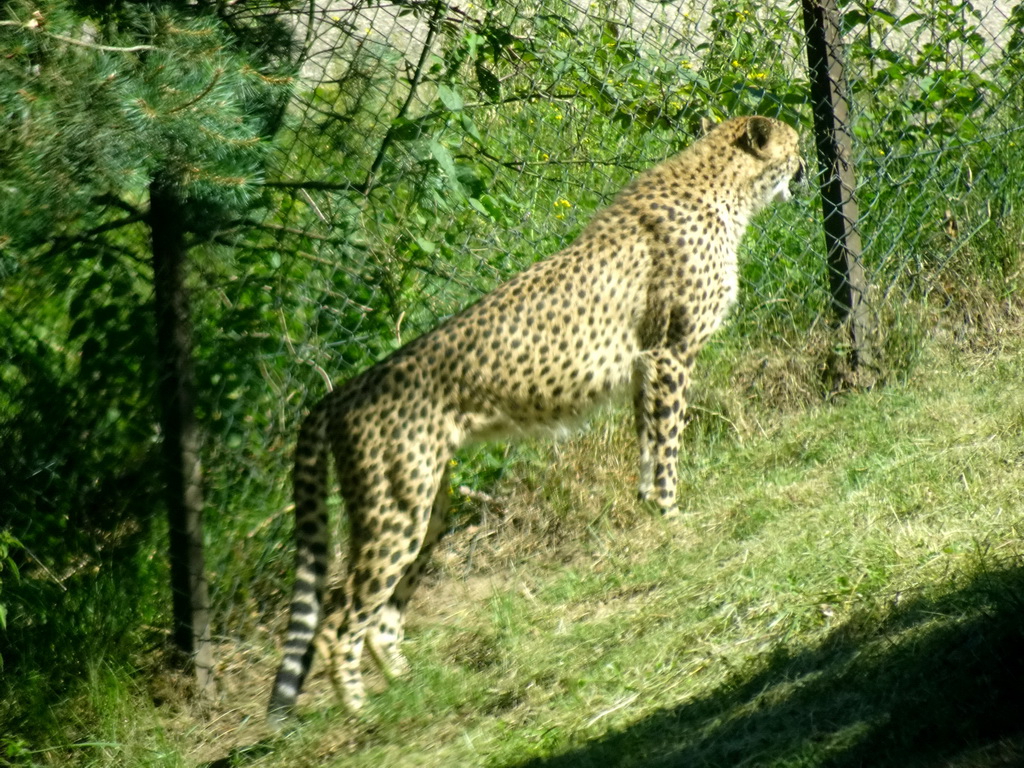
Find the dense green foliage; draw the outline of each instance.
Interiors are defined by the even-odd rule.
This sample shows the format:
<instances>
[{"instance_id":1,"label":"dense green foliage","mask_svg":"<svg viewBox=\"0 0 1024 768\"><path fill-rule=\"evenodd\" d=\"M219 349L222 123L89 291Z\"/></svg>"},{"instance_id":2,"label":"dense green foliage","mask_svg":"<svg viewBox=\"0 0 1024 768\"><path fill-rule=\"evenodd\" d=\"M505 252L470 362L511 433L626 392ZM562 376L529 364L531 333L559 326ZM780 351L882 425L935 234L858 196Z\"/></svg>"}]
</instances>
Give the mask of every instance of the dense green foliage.
<instances>
[{"instance_id":1,"label":"dense green foliage","mask_svg":"<svg viewBox=\"0 0 1024 768\"><path fill-rule=\"evenodd\" d=\"M755 112L780 116L811 136L799 4L717 0L685 12L670 4L647 10L611 0L586 6L552 0L525 8L495 0L458 6L435 0L397 3L392 14L372 16L373 3L356 3L358 13L310 18L283 2L151 3L19 0L6 5L0 24L0 486L0 748L30 764L27 749L52 747L62 717L99 678L122 681L166 643L168 596L157 418L147 187L157 172L175 179L188 221L199 418L207 436L203 449L215 633L249 643L280 617L291 567L287 477L296 420L312 399L533 261L559 249L632 175L691 142L703 119ZM899 17L885 3L848 0L843 6L865 255L884 325L882 365L897 379L917 357L923 306L949 305L973 318L1020 288L1022 219L1015 199L1024 179L1018 112L1024 101L1024 4L994 28L982 4L933 0ZM730 364L770 348L790 351L795 364L821 369L832 345L818 201L811 194L756 221L743 253L741 304L728 331L706 352L707 364L724 382ZM490 488L510 467L508 449L497 445L460 456L455 482ZM97 702L63 738L87 741L102 713ZM733 432L742 417L724 410L699 420ZM478 523L480 506L464 501L454 509L460 524Z\"/></svg>"},{"instance_id":2,"label":"dense green foliage","mask_svg":"<svg viewBox=\"0 0 1024 768\"><path fill-rule=\"evenodd\" d=\"M108 658L122 664L142 636L138 628L166 624L166 557L159 556L162 499L159 461L146 192L156 173L172 181L190 219L183 224L198 244L258 203L260 172L288 94L273 68L286 64L287 37L265 37L260 48L247 50L243 30L234 31L198 6L115 4L94 15L65 2L9 5L12 21L0 27L0 94L7 114L0 142L0 266L3 276L0 318L0 425L5 449L0 464L0 517L23 545L9 556L26 575L12 592L2 654L14 674L5 677L1 718L27 722L46 711L55 691L74 688L84 671Z\"/></svg>"},{"instance_id":3,"label":"dense green foliage","mask_svg":"<svg viewBox=\"0 0 1024 768\"><path fill-rule=\"evenodd\" d=\"M852 3L845 16L850 42L850 55L858 71L851 84L859 114L855 129L862 147L858 165L863 230L869 239L869 264L883 290L926 292L935 288L936 278L957 281L970 272L984 277L1004 291L1013 289L1020 258L1002 239L1020 228L1020 214L1004 193L1021 172L1018 131L1014 112L1022 93L1020 34L1020 7L1006 20L1011 44L999 51L981 32L982 10L971 3L931 2L926 13L910 12L898 17L869 3ZM907 47L904 30L927 22L929 35L923 45ZM928 223L923 232L918 222Z\"/></svg>"}]
</instances>

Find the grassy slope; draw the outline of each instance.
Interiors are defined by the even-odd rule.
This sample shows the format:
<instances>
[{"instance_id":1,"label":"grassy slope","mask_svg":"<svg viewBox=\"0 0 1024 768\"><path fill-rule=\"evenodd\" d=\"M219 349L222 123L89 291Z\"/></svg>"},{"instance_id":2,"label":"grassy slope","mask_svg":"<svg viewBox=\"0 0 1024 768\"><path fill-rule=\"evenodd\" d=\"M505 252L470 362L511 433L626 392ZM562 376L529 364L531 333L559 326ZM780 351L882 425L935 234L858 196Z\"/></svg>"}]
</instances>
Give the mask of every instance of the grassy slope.
<instances>
[{"instance_id":1,"label":"grassy slope","mask_svg":"<svg viewBox=\"0 0 1024 768\"><path fill-rule=\"evenodd\" d=\"M1024 627L1024 576L1020 567L1024 464L1024 341L1008 333L981 351L931 352L912 380L801 413L779 414L745 437L711 439L711 448L694 447L683 463L687 518L682 527L667 527L630 503L634 474L628 434L606 422L570 442L543 449L508 481L505 514L496 523L454 535L435 581L419 599L408 649L417 673L375 696L361 723L334 710L322 675L315 677L303 705L308 720L298 732L236 760L257 766L328 765L365 766L694 766L1017 765L1024 761L1018 736L1024 662L1019 650ZM230 715L193 755L223 755ZM250 711L257 713L265 691L261 680ZM471 572L464 565L470 548L475 559Z\"/></svg>"},{"instance_id":2,"label":"grassy slope","mask_svg":"<svg viewBox=\"0 0 1024 768\"><path fill-rule=\"evenodd\" d=\"M154 687L119 679L97 680L88 710L108 712L107 720L91 725L92 744L36 755L41 764L61 764L61 753L78 765L443 766L984 766L1024 764L1019 708L1023 703L1024 572L1020 569L1024 467L1024 334L993 334L983 349L948 351L952 344L933 344L911 380L807 410L770 411L710 405L708 395L681 468L687 520L668 526L634 504L635 448L623 419L610 416L568 443L532 445L499 486L500 511L453 534L439 557L438 573L417 598L407 647L416 672L385 690L378 680L365 718L349 719L337 709L321 669L314 675L301 702L304 725L288 736L269 741L261 721L273 665L267 637L221 648L222 703L204 724L168 682L153 707ZM727 415L740 430L723 430L711 412ZM726 398L744 396L734 381L722 388Z\"/></svg>"}]
</instances>

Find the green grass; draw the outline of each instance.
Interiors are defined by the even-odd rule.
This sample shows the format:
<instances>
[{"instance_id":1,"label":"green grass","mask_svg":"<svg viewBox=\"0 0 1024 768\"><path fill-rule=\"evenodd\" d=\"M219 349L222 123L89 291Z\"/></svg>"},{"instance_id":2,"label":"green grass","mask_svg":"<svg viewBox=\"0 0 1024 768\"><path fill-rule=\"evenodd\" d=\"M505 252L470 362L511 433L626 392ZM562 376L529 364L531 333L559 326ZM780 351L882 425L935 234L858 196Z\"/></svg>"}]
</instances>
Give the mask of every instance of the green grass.
<instances>
[{"instance_id":1,"label":"green grass","mask_svg":"<svg viewBox=\"0 0 1024 768\"><path fill-rule=\"evenodd\" d=\"M908 382L850 396L810 410L765 414L751 430L717 437L709 450L693 438L681 467L686 521L677 527L664 524L633 504L631 439L611 413L579 438L536 450L501 481L505 515L454 537L440 557L440 572L416 603L408 649L416 671L409 679L378 690L361 720L347 718L334 704L322 674L315 676L302 703L303 723L296 732L250 753L236 753L236 763L257 766L701 766L1010 765L1024 753L1019 720L1024 593L1020 512L1024 498L1024 344L1011 335L979 351L946 351L934 344ZM258 718L261 695L245 711ZM474 536L474 566L464 565Z\"/></svg>"},{"instance_id":2,"label":"green grass","mask_svg":"<svg viewBox=\"0 0 1024 768\"><path fill-rule=\"evenodd\" d=\"M221 698L204 712L180 694L154 694L153 680L135 682L112 672L92 672L86 700L60 703L64 710L103 713L66 729L65 743L18 745L17 765L490 766L565 768L572 766L988 766L1021 764L1024 752L1021 637L1024 633L1024 521L1024 340L1012 330L968 349L931 341L909 380L804 409L740 408L715 386L698 400L699 409L728 415L729 431L716 419L699 418L681 464L685 522L668 526L634 503L635 448L622 414L604 414L585 433L564 443L531 445L492 488L500 508L454 533L438 556L438 570L415 602L407 646L415 673L387 688L374 676L368 711L358 720L341 713L321 669L314 674L300 703L301 724L293 733L271 740L261 722L274 662L270 630L220 645ZM712 352L706 370L714 381L721 365Z\"/></svg>"}]
</instances>

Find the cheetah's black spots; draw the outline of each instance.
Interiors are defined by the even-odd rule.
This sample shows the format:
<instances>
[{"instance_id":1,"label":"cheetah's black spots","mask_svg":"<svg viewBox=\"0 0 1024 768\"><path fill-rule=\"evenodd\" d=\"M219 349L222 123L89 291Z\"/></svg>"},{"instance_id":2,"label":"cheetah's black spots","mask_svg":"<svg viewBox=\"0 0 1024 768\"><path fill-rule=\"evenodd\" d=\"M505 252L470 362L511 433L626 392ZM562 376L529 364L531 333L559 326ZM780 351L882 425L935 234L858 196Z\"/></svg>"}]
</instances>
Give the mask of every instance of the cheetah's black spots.
<instances>
[{"instance_id":1,"label":"cheetah's black spots","mask_svg":"<svg viewBox=\"0 0 1024 768\"><path fill-rule=\"evenodd\" d=\"M400 650L406 608L431 550L444 531L448 492L447 461L464 441L520 433L583 415L588 408L631 386L640 454L640 498L653 500L667 516L676 511L678 438L686 417L686 396L697 350L720 325L737 292L736 248L751 215L772 199L787 196L789 182L802 172L797 136L791 127L770 118L750 117L726 121L683 152L637 178L565 250L538 262L430 333L416 339L325 397L302 423L295 455L294 484L296 519L297 571L291 616L269 710L273 719L285 718L293 708L312 659L313 639L320 629L329 669L347 707L356 711L366 699L359 664L366 646L389 678L408 669ZM326 507L329 452L333 454L352 532L347 576L334 611L323 617L329 545Z\"/></svg>"}]
</instances>

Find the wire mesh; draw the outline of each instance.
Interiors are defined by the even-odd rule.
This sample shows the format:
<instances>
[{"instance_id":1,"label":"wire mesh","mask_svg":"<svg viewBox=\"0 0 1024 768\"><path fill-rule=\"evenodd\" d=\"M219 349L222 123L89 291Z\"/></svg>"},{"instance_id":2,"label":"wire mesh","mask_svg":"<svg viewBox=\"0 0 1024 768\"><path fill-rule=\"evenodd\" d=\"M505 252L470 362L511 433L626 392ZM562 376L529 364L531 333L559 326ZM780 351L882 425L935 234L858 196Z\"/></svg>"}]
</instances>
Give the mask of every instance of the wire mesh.
<instances>
[{"instance_id":1,"label":"wire mesh","mask_svg":"<svg viewBox=\"0 0 1024 768\"><path fill-rule=\"evenodd\" d=\"M233 23L250 14L277 14L289 28L300 63L256 207L190 251L199 413L204 428L209 554L219 626L237 628L280 600L291 569L287 486L291 448L302 413L322 394L534 261L560 249L636 174L686 146L702 132L702 121L755 113L777 116L800 129L812 171L814 142L801 1L720 0L660 2L522 0L316 0L307 4L252 1L218 4ZM1023 181L1021 112L1024 107L1024 2L847 0L840 2L862 244L873 312L885 322L909 302L946 298L979 283L998 297L1020 282L1022 216L1016 200ZM37 509L75 507L84 486L115 522L132 518L135 505L158 506L159 471L150 368L149 294L144 246L119 230L100 243L107 221L97 218L76 262L66 318L2 316L13 361L3 372L3 428L26 437L17 447L11 484L40 476ZM802 337L833 322L820 209L813 177L805 195L758 217L742 247L740 303L721 337L740 347ZM82 353L47 346L60 365L45 376L31 372L50 338L66 338L100 316L119 333L81 343ZM41 269L3 275L21 298L57 293L52 276ZM89 466L131 465L99 482L62 471L80 450L71 433L95 454ZM46 430L61 418L25 407L44 402L82 422L81 427ZM145 186L129 194L128 221L144 226ZM104 84L120 59L112 52L101 70ZM86 409L102 402L104 433ZM26 25L8 19L7 33ZM36 68L18 74L31 84Z\"/></svg>"},{"instance_id":2,"label":"wire mesh","mask_svg":"<svg viewBox=\"0 0 1024 768\"><path fill-rule=\"evenodd\" d=\"M498 282L564 245L632 176L692 142L703 122L751 112L778 116L801 129L812 170L814 154L800 2L642 2L547 0L526 2L314 2L294 23L304 60L278 154L266 181L265 208L230 244L236 267L218 291L232 311L231 328L251 327L236 340L252 349L250 371L240 372L215 409L234 421L220 461L237 466L240 449L260 471L244 487L254 506L265 508L268 495L286 506L287 449L302 410L332 386L468 303ZM1019 266L1020 227L1015 224L1015 194L1024 178L1020 155L1022 5L931 0L924 3L842 2L863 253L876 315L970 279L1004 285ZM727 332L739 337L796 336L831 320L820 211L813 180L804 199L759 216L742 252L742 297ZM281 539L280 516L252 523L270 553ZM214 507L237 507L237 484L212 489ZM240 575L237 584L221 586L221 597L248 588ZM281 459L277 470L268 467L267 450Z\"/></svg>"}]
</instances>

